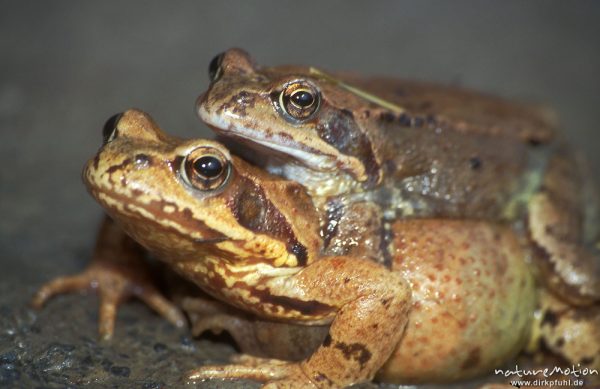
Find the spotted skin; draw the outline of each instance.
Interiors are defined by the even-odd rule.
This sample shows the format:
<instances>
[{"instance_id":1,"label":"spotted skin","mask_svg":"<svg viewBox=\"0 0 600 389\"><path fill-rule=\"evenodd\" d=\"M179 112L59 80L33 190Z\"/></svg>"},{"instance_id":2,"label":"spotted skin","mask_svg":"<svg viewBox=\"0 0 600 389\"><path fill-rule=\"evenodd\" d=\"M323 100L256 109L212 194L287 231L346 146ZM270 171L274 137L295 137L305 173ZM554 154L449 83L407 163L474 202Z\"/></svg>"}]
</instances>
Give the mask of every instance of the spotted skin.
<instances>
[{"instance_id":1,"label":"spotted skin","mask_svg":"<svg viewBox=\"0 0 600 389\"><path fill-rule=\"evenodd\" d=\"M326 252L368 257L389 267L394 259L390 252L396 231L390 227L396 220L429 219L484 221L511 225L531 251L530 271L535 274L539 285L577 311L596 310L600 301L600 193L591 179L593 174L581 156L566 144L559 130L559 121L553 112L545 108L516 103L464 89L404 80L343 74L332 74L307 66L260 66L242 49L230 49L221 56L221 73L197 100L198 116L232 147L269 171L305 185L320 214ZM294 111L286 111L275 101L291 85L303 85L320 102L307 118L292 118ZM582 330L585 352L595 354L597 342L594 331ZM595 322L593 315L581 326L564 314L565 327L592 328ZM230 97L244 92L251 104L240 101L236 107ZM565 358L571 363L579 363L583 351ZM540 329L532 329L534 336L552 336Z\"/></svg>"},{"instance_id":2,"label":"spotted skin","mask_svg":"<svg viewBox=\"0 0 600 389\"><path fill-rule=\"evenodd\" d=\"M261 153L247 153L249 158L269 170L306 186L324 221L333 210L347 209L355 227L367 232L357 237L358 242L374 238L365 225L378 223L351 213L353 202L372 202L388 220L398 218L441 218L515 223L528 226L524 232L543 253L537 262L547 287L571 304L580 306L600 303L600 196L591 180L592 174L577 153L566 145L559 133L557 116L548 109L516 103L464 89L390 78L365 77L349 74L333 75L308 66L260 66L242 49L230 49L220 57L220 75L197 100L199 117L222 137L242 145L241 150L259 148ZM319 105L307 108L312 114L306 118L291 118L293 111L287 112L277 104L277 96L286 91L289 85L299 85L312 92ZM332 251L354 250L353 240L346 237L342 229L327 231ZM374 254L381 259L386 254L380 250ZM244 99L230 99L243 93Z\"/></svg>"},{"instance_id":3,"label":"spotted skin","mask_svg":"<svg viewBox=\"0 0 600 389\"><path fill-rule=\"evenodd\" d=\"M198 306L213 316L194 320L195 331L227 329L252 336L242 347L262 349L264 357L243 355L224 366L203 366L188 373L188 380L249 378L265 382L265 388L305 387L338 388L376 378L388 382L448 382L480 375L515 355L526 344L538 294L527 262L531 247L508 227L481 221L430 219L396 220L372 227L383 237L372 246L386 250L389 259L383 263L370 259L364 245L360 257L350 253L326 255L317 209L302 186L265 172L230 154L220 143L207 140L182 140L165 135L148 115L136 110L125 111L116 125L115 133L84 168L84 180L91 194L126 233L178 273L229 308ZM298 340L298 327L318 328L310 337L315 349L305 349L291 361L274 359L272 351L283 353ZM207 177L194 158L207 155L216 156L222 163L218 175ZM263 325L275 334L291 335L283 349L273 350L263 345L274 335L258 336ZM224 328L223 321L236 316L242 319ZM372 212L365 207L356 207L355 212ZM98 265L102 270L107 263L101 261ZM284 324L268 326L269 321Z\"/></svg>"}]
</instances>

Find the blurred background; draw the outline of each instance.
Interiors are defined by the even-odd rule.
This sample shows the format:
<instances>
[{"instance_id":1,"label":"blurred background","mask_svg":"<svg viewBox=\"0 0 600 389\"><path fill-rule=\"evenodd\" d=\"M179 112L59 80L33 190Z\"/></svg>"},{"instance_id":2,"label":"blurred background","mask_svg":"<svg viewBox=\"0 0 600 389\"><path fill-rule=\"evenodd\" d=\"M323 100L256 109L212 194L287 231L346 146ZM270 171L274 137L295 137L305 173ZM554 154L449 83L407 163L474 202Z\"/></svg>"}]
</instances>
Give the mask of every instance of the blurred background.
<instances>
[{"instance_id":1,"label":"blurred background","mask_svg":"<svg viewBox=\"0 0 600 389\"><path fill-rule=\"evenodd\" d=\"M600 171L600 2L528 1L400 1L257 2L239 1L168 2L122 1L83 2L71 1L0 1L0 386L31 386L62 387L92 382L149 388L169 384L201 359L223 360L233 350L191 341L186 333L175 331L140 304L129 304L120 312L115 345L96 344L96 297L68 296L53 301L40 314L29 311L25 304L38 286L50 278L82 269L88 261L101 211L87 194L80 180L81 167L100 145L102 124L110 115L133 106L149 112L166 131L186 137L212 136L194 115L194 99L207 87L207 66L214 55L234 45L248 50L260 64L308 64L331 70L345 70L435 81L473 88L511 98L548 104L559 112L566 136L589 156L596 173Z\"/></svg>"}]
</instances>

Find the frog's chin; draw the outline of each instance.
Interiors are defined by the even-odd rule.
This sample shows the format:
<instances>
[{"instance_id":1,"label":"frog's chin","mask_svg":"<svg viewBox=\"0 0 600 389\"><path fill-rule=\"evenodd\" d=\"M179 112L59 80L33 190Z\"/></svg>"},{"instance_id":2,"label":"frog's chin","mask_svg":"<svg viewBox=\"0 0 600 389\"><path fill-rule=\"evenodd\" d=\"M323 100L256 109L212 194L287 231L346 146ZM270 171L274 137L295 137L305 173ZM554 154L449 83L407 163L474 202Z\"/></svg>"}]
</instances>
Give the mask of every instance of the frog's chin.
<instances>
[{"instance_id":1,"label":"frog's chin","mask_svg":"<svg viewBox=\"0 0 600 389\"><path fill-rule=\"evenodd\" d=\"M301 164L307 168L317 172L330 172L335 170L338 166L338 162L334 156L321 153L296 142L288 136L283 136L274 131L269 133L268 137L261 132L237 123L233 123L227 119L227 115L216 115L206 110L202 104L199 104L197 113L201 120L216 132L221 141L225 139L241 144L258 152L243 156L248 158L251 162L261 165L262 160L268 156L274 155L281 159Z\"/></svg>"},{"instance_id":2,"label":"frog's chin","mask_svg":"<svg viewBox=\"0 0 600 389\"><path fill-rule=\"evenodd\" d=\"M316 173L328 173L337 170L337 162L335 158L331 156L323 154L317 154L313 152L301 149L302 145L287 144L282 141L261 139L252 135L247 135L241 131L233 131L211 126L218 135L218 139L226 144L237 154L257 165L265 167L265 161L278 160L287 163L299 164ZM249 147L250 151L245 152Z\"/></svg>"}]
</instances>

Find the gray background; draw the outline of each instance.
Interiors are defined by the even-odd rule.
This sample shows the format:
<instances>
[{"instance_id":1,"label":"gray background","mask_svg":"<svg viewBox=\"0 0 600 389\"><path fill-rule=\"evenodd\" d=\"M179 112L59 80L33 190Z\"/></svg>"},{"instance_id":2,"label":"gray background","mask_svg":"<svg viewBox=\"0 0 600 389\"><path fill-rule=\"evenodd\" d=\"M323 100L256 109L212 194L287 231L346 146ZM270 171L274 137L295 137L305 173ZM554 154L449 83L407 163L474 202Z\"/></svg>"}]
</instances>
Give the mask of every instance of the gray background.
<instances>
[{"instance_id":1,"label":"gray background","mask_svg":"<svg viewBox=\"0 0 600 389\"><path fill-rule=\"evenodd\" d=\"M459 84L513 98L546 103L557 109L565 125L566 136L589 155L596 172L600 171L599 134L600 108L600 2L528 1L417 1L378 1L282 2L278 1L134 2L107 1L99 2L0 2L0 387L61 387L86 383L151 388L163 384L176 385L181 372L199 364L204 358L222 362L233 349L203 341L190 341L188 333L175 331L139 303L128 304L120 311L115 342L108 344L96 343L96 299L92 295L55 298L41 314L29 311L25 305L37 286L50 278L82 269L88 260L101 210L87 195L80 181L80 168L100 145L102 123L112 114L133 106L149 111L167 131L184 136L209 136L209 132L195 117L192 106L198 94L207 86L207 64L215 54L234 45L247 49L262 64L302 63L332 70L350 70Z\"/></svg>"}]
</instances>

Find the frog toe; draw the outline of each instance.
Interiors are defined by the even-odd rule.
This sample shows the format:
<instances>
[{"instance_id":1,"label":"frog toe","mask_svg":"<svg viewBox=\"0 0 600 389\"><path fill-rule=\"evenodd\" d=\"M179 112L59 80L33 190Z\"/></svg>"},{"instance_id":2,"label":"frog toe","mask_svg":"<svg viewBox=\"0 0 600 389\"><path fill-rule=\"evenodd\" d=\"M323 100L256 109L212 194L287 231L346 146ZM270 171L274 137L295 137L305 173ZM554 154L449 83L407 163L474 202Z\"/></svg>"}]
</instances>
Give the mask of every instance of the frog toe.
<instances>
[{"instance_id":1,"label":"frog toe","mask_svg":"<svg viewBox=\"0 0 600 389\"><path fill-rule=\"evenodd\" d=\"M57 295L94 289L98 289L100 299L99 320L99 334L102 339L109 339L113 336L117 306L124 298L122 283L112 279L109 287L102 282L107 280L106 275L99 275L98 269L90 268L82 273L75 275L59 277L45 284L37 291L32 300L31 304L34 308L39 309L51 298Z\"/></svg>"},{"instance_id":2,"label":"frog toe","mask_svg":"<svg viewBox=\"0 0 600 389\"><path fill-rule=\"evenodd\" d=\"M264 388L317 388L304 373L299 363L295 363L274 359L261 358L248 355L241 355L233 358L234 364L226 365L211 365L203 366L188 373L188 380L192 382L210 379L246 379L265 383Z\"/></svg>"},{"instance_id":3,"label":"frog toe","mask_svg":"<svg viewBox=\"0 0 600 389\"><path fill-rule=\"evenodd\" d=\"M582 369L600 370L600 343L596 340L600 339L600 306L584 307L574 307L567 304L548 293L543 293L540 299L541 309L543 313L539 329L547 349L573 366L578 366ZM589 375L584 379L597 381L597 375Z\"/></svg>"},{"instance_id":4,"label":"frog toe","mask_svg":"<svg viewBox=\"0 0 600 389\"><path fill-rule=\"evenodd\" d=\"M103 340L110 340L114 333L117 310L120 298L119 294L112 291L105 291L104 289L100 289L100 300L98 329L100 338Z\"/></svg>"},{"instance_id":5,"label":"frog toe","mask_svg":"<svg viewBox=\"0 0 600 389\"><path fill-rule=\"evenodd\" d=\"M105 340L111 339L114 332L114 328L118 307L125 301L134 296L140 299L152 309L162 316L177 327L183 327L186 323L185 315L171 302L164 297L152 283L150 280L144 277L137 277L108 268L97 268L90 271L90 277L94 280L93 283L98 292L100 300L99 315L99 333L101 338Z\"/></svg>"},{"instance_id":6,"label":"frog toe","mask_svg":"<svg viewBox=\"0 0 600 389\"><path fill-rule=\"evenodd\" d=\"M46 283L40 287L33 297L30 304L33 308L38 309L42 308L47 301L54 296L67 293L90 289L92 286L91 280L84 274L78 274L80 275L65 276L56 278Z\"/></svg>"},{"instance_id":7,"label":"frog toe","mask_svg":"<svg viewBox=\"0 0 600 389\"><path fill-rule=\"evenodd\" d=\"M137 297L158 313L176 326L181 327L186 324L185 316L173 303L168 300L155 288L150 279L139 274L134 275L118 266L107 266L103 263L95 263L82 273L70 276L59 277L45 284L37 291L30 304L38 310L52 297L57 295L93 289L97 291L100 300L99 313L99 334L102 340L110 340L113 335L118 307L126 300L133 296Z\"/></svg>"},{"instance_id":8,"label":"frog toe","mask_svg":"<svg viewBox=\"0 0 600 389\"><path fill-rule=\"evenodd\" d=\"M147 285L144 287L139 287L134 289L133 294L141 300L161 316L174 325L179 328L181 328L185 326L187 322L185 316L175 304L167 299L152 285Z\"/></svg>"},{"instance_id":9,"label":"frog toe","mask_svg":"<svg viewBox=\"0 0 600 389\"><path fill-rule=\"evenodd\" d=\"M247 354L235 354L230 359L232 363L238 364L242 364L248 366L258 366L262 364L264 365L269 364L286 364L287 362L280 360L276 360L267 358L263 358Z\"/></svg>"}]
</instances>

